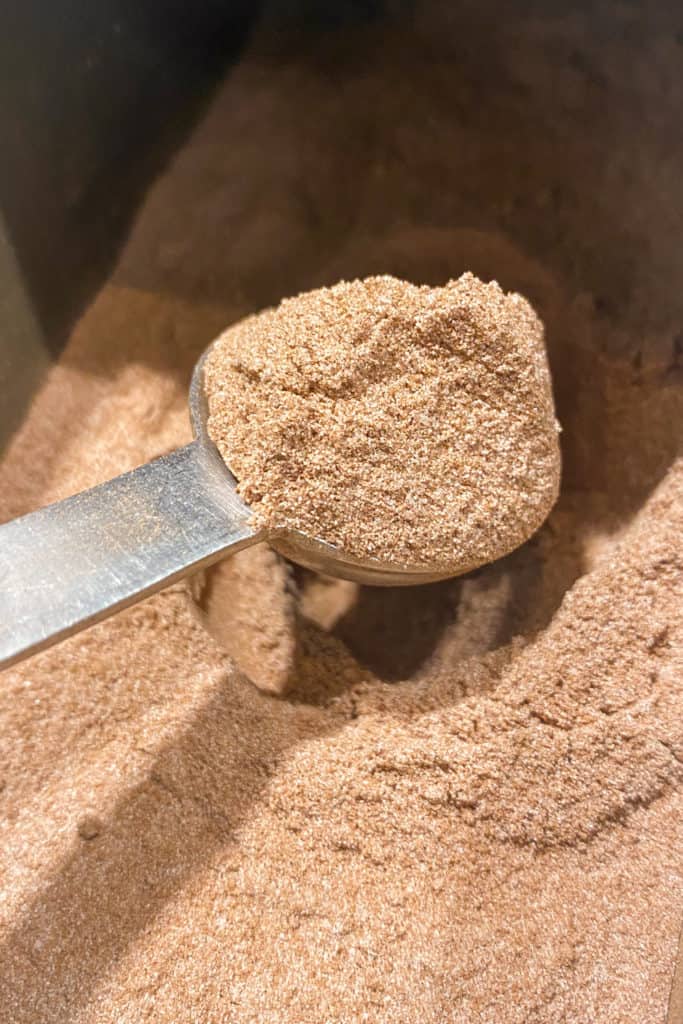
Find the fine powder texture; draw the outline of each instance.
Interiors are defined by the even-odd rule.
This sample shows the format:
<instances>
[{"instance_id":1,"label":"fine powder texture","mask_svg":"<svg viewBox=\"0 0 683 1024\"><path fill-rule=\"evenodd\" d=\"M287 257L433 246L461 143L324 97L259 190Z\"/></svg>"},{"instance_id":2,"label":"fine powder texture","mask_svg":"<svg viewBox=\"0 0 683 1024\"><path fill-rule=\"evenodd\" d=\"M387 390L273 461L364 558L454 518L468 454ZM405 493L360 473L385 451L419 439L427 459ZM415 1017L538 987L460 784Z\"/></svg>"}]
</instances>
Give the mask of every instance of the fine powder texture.
<instances>
[{"instance_id":1,"label":"fine powder texture","mask_svg":"<svg viewBox=\"0 0 683 1024\"><path fill-rule=\"evenodd\" d=\"M527 297L543 320L562 436L562 484L558 500L536 535L509 555L455 580L387 591L313 576L262 547L160 594L2 674L0 690L0 1020L21 1024L664 1024L683 914L683 350L682 53L678 7L616 3L495 5L425 1L391 20L294 35L267 16L181 152L152 188L112 277L85 313L0 464L0 517L8 518L93 485L191 440L186 391L196 358L223 329L293 294L380 274L441 286L468 271Z\"/></svg>"},{"instance_id":2,"label":"fine powder texture","mask_svg":"<svg viewBox=\"0 0 683 1024\"><path fill-rule=\"evenodd\" d=\"M296 530L330 544L357 558L459 574L508 553L529 537L547 516L559 488L559 448L542 326L526 300L467 274L441 288L418 287L385 275L306 293L233 326L217 340L206 363L205 380L210 409L209 432L239 482L239 491L254 510L254 523L272 530Z\"/></svg>"}]
</instances>

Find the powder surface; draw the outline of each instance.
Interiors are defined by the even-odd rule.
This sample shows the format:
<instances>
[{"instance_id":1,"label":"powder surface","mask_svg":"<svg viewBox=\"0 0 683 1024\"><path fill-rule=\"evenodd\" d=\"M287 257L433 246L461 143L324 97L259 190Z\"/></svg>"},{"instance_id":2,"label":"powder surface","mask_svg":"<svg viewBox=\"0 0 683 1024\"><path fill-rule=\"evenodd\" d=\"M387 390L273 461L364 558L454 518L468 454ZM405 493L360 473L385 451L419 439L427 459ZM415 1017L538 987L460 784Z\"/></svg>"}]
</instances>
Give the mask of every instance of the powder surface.
<instances>
[{"instance_id":1,"label":"powder surface","mask_svg":"<svg viewBox=\"0 0 683 1024\"><path fill-rule=\"evenodd\" d=\"M317 577L284 563L264 546L208 573L194 588L177 585L3 674L0 689L0 1020L18 1024L543 1024L664 1024L683 917L683 355L682 73L679 8L598 0L590 5L424 1L390 21L316 33L257 32L183 150L151 190L113 277L86 312L0 464L0 517L9 518L118 474L190 440L186 392L195 360L222 329L287 296L358 277L388 274L439 286L468 270L529 298L545 325L563 448L562 491L546 522L524 546L470 574L425 587L380 590Z\"/></svg>"},{"instance_id":2,"label":"powder surface","mask_svg":"<svg viewBox=\"0 0 683 1024\"><path fill-rule=\"evenodd\" d=\"M306 293L232 326L216 342L207 361L205 377L210 409L209 432L239 482L239 492L253 508L255 523L273 530L296 530L331 544L356 557L391 564L460 573L504 555L527 539L546 517L558 494L559 449L542 325L525 299L466 274L442 288L418 287L385 275Z\"/></svg>"}]
</instances>

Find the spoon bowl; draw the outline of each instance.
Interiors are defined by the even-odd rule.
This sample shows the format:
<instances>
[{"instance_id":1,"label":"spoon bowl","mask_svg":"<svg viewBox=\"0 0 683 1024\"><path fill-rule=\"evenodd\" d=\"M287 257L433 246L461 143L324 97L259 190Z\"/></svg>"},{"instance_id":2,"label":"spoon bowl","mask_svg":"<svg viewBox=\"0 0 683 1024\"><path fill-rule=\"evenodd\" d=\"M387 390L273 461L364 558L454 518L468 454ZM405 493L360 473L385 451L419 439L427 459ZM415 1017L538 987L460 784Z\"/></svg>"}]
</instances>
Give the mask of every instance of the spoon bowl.
<instances>
[{"instance_id":1,"label":"spoon bowl","mask_svg":"<svg viewBox=\"0 0 683 1024\"><path fill-rule=\"evenodd\" d=\"M453 574L446 571L431 571L421 567L400 566L376 560L357 558L317 537L311 537L297 530L280 529L266 534L265 539L277 552L289 560L321 574L338 577L362 584L391 587L424 584L447 578ZM190 416L194 435L208 450L212 450L221 461L225 471L226 485L238 493L238 482L223 460L208 432L209 405L204 384L204 370L207 359L213 346L211 345L204 352L195 365L190 386L189 397Z\"/></svg>"}]
</instances>

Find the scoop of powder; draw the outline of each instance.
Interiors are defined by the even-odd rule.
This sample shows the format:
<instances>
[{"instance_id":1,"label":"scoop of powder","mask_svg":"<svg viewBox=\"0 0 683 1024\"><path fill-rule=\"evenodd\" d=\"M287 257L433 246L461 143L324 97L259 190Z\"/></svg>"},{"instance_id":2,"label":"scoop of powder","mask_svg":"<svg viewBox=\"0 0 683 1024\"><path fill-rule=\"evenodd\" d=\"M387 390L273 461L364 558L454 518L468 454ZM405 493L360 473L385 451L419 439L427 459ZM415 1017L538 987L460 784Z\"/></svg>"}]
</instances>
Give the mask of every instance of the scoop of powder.
<instances>
[{"instance_id":1,"label":"scoop of powder","mask_svg":"<svg viewBox=\"0 0 683 1024\"><path fill-rule=\"evenodd\" d=\"M234 325L217 340L208 359L205 378L210 410L209 432L239 482L239 491L253 509L255 523L272 530L295 529L339 547L352 556L411 567L434 568L455 574L502 556L526 540L545 519L558 493L560 465L558 437L541 323L526 299L467 274L441 288L420 287L388 276L374 277L308 292Z\"/></svg>"}]
</instances>

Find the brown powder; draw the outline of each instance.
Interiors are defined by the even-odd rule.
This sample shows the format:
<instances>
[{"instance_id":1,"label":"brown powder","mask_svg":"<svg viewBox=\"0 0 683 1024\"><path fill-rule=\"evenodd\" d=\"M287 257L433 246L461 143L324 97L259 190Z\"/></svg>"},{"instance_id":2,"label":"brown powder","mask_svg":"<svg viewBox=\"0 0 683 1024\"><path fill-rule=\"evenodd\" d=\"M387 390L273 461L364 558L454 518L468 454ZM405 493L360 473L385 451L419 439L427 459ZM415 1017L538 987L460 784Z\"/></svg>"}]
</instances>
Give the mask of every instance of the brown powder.
<instances>
[{"instance_id":1,"label":"brown powder","mask_svg":"<svg viewBox=\"0 0 683 1024\"><path fill-rule=\"evenodd\" d=\"M253 509L255 523L273 530L296 530L329 543L358 558L459 574L507 553L528 538L547 516L559 488L559 450L542 326L525 299L467 274L441 288L418 287L385 275L309 292L232 326L216 341L204 372L210 407L209 432L238 480L240 492Z\"/></svg>"},{"instance_id":2,"label":"brown powder","mask_svg":"<svg viewBox=\"0 0 683 1024\"><path fill-rule=\"evenodd\" d=\"M248 678L266 692L283 693L289 685L297 650L295 588L292 568L265 544L251 547L199 574L190 581L191 592L202 622Z\"/></svg>"},{"instance_id":3,"label":"brown powder","mask_svg":"<svg viewBox=\"0 0 683 1024\"><path fill-rule=\"evenodd\" d=\"M195 359L222 328L281 298L344 278L389 273L439 286L467 270L528 296L543 319L563 433L563 490L545 525L514 553L465 576L427 587L382 591L312 577L271 556L267 549L201 583L215 628L224 602L235 626L230 657L206 632L185 587L176 586L2 675L0 694L0 1017L15 1024L224 1021L240 1024L659 1024L664 1020L683 911L683 630L682 626L683 394L680 353L682 259L680 18L662 5L514 5L514 11L464 1L417 7L409 25L287 41L257 36L183 152L152 190L114 277L86 313L0 466L0 513L6 518L107 478L190 439L186 388ZM290 688L283 700L260 693L244 678L262 665L264 685Z\"/></svg>"}]
</instances>

